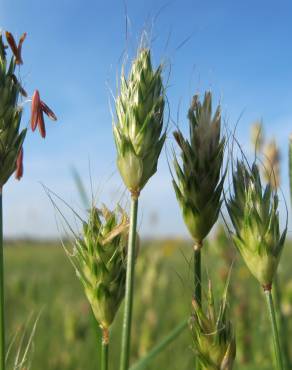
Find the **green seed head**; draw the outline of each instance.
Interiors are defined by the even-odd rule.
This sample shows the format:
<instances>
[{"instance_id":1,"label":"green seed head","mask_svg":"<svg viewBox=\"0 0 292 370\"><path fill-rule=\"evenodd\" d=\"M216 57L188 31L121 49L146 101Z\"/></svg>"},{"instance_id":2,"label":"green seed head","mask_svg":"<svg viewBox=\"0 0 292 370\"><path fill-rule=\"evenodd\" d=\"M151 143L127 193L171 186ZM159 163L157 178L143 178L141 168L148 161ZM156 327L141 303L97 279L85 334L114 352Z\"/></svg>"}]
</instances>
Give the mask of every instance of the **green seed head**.
<instances>
[{"instance_id":1,"label":"green seed head","mask_svg":"<svg viewBox=\"0 0 292 370\"><path fill-rule=\"evenodd\" d=\"M84 223L83 230L83 236L76 242L75 249L75 253L72 260L76 268L77 274L84 287L85 292L96 319L102 328L107 329L112 323L122 300L124 298L126 270L127 246L129 224L127 214L119 207L113 212L108 209L105 206L100 210L94 207L89 212L89 218L87 223Z\"/></svg>"},{"instance_id":2,"label":"green seed head","mask_svg":"<svg viewBox=\"0 0 292 370\"><path fill-rule=\"evenodd\" d=\"M205 238L218 218L221 205L221 197L225 175L221 176L225 139L220 139L221 121L220 107L218 107L213 117L212 114L212 96L210 92L206 92L203 103L200 102L198 96L194 96L191 106L188 113L190 132L190 140L185 139L180 131L174 133L175 139L181 150L182 165L174 154L174 168L177 176L177 180L173 179L173 184L179 204L182 210L184 220L186 225L194 240L199 243Z\"/></svg>"},{"instance_id":3,"label":"green seed head","mask_svg":"<svg viewBox=\"0 0 292 370\"><path fill-rule=\"evenodd\" d=\"M227 303L226 298L226 291L225 293L219 307L215 307L214 299L212 291L211 284L209 284L209 293L208 295L206 311L198 305L194 299L193 302L193 313L190 322L192 335L196 356L199 360L203 370L232 370L236 354L236 344L234 331L228 317Z\"/></svg>"},{"instance_id":4,"label":"green seed head","mask_svg":"<svg viewBox=\"0 0 292 370\"><path fill-rule=\"evenodd\" d=\"M26 133L26 129L20 131L20 124L22 113L22 108L18 105L19 95L24 92L14 73L16 66L16 60L15 56L12 56L9 64L6 57L6 48L3 41L2 35L0 35L0 189L6 183L16 168L16 161L24 140Z\"/></svg>"},{"instance_id":5,"label":"green seed head","mask_svg":"<svg viewBox=\"0 0 292 370\"><path fill-rule=\"evenodd\" d=\"M280 235L279 225L278 202L278 197L275 191L273 191L269 183L263 192L258 166L254 164L251 169L247 168L244 163L238 161L236 170L233 175L233 182L234 192L227 204L228 211L235 230L233 237L234 242L251 272L257 279L263 287L269 288L271 285L278 266L286 235L287 228Z\"/></svg>"},{"instance_id":6,"label":"green seed head","mask_svg":"<svg viewBox=\"0 0 292 370\"><path fill-rule=\"evenodd\" d=\"M117 121L113 128L114 135L117 152L117 165L123 180L127 188L134 194L139 194L151 176L156 172L158 160L166 135L165 131L162 135L163 126L164 102L164 91L161 74L162 72L162 65L154 70L151 63L150 49L141 49L133 63L127 81L123 72L121 78L120 94L116 100L116 115Z\"/></svg>"}]
</instances>

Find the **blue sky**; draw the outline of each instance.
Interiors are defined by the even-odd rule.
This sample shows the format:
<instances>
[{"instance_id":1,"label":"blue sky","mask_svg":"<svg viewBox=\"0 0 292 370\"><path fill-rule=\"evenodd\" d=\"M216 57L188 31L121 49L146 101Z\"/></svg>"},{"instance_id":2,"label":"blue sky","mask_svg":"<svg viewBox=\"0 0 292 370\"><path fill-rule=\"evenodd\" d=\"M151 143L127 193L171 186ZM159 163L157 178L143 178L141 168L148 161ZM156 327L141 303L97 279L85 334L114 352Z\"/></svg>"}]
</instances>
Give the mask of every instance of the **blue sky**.
<instances>
[{"instance_id":1,"label":"blue sky","mask_svg":"<svg viewBox=\"0 0 292 370\"><path fill-rule=\"evenodd\" d=\"M249 142L250 124L257 119L263 118L267 138L275 135L280 145L283 161L282 176L284 193L288 201L287 158L288 135L292 130L292 50L291 46L292 26L292 4L288 1L155 1L111 0L103 1L59 0L43 1L1 0L0 27L9 30L19 37L25 30L28 34L23 49L24 66L20 70L26 88L30 94L38 87L44 101L53 108L58 117L58 123L47 122L47 138L43 141L39 136L29 132L24 149L25 176L21 182L17 182L12 178L4 188L5 236L18 236L54 237L58 233L55 221L53 208L41 185L42 182L79 210L81 206L71 173L72 166L76 167L90 191L90 171L94 190L99 200L112 206L124 194L123 187L115 166L115 150L112 135L110 106L112 102L111 93L116 94L116 80L125 56L131 61L143 30L148 32L152 47L154 64L164 61L171 118L185 131L187 125L186 112L192 95L196 92L202 93L207 89L212 89L216 103L220 100L226 122L231 129L241 115L237 135L245 150L250 151ZM165 150L160 160L158 173L153 177L143 192L141 198L140 231L142 235L187 235L171 185ZM23 126L28 124L30 107L27 102L23 119ZM158 223L154 228L150 220L153 213L158 213ZM170 134L166 146L168 152L173 142ZM126 33L125 12L129 20Z\"/></svg>"}]
</instances>

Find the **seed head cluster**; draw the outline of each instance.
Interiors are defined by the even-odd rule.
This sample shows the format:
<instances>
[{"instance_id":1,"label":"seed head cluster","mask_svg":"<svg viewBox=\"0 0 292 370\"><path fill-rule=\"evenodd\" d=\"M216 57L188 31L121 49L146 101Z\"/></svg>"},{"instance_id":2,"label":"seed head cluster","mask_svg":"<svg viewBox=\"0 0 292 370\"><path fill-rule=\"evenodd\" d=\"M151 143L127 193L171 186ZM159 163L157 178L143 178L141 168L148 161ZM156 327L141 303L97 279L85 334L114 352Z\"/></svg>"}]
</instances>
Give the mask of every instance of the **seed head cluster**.
<instances>
[{"instance_id":1,"label":"seed head cluster","mask_svg":"<svg viewBox=\"0 0 292 370\"><path fill-rule=\"evenodd\" d=\"M2 35L0 35L0 189L6 183L12 174L17 168L17 157L22 155L22 146L26 133L27 129L20 130L20 126L22 113L22 107L18 104L20 94L25 93L15 74L15 69L18 61L14 55L11 57L10 61L7 60L6 51L6 46L4 43ZM23 173L19 168L18 176Z\"/></svg>"},{"instance_id":2,"label":"seed head cluster","mask_svg":"<svg viewBox=\"0 0 292 370\"><path fill-rule=\"evenodd\" d=\"M210 92L206 92L203 103L199 101L199 96L195 95L188 113L190 134L189 140L184 138L181 131L174 132L175 139L181 150L181 165L175 154L174 157L174 167L177 179L173 179L173 184L177 199L183 214L184 221L189 231L196 243L201 243L208 234L218 217L222 201L221 196L223 188L224 178L221 174L223 159L225 139L220 137L221 125L221 118L220 107L217 108L213 117L212 114L212 96Z\"/></svg>"},{"instance_id":3,"label":"seed head cluster","mask_svg":"<svg viewBox=\"0 0 292 370\"><path fill-rule=\"evenodd\" d=\"M191 330L194 346L194 350L203 370L232 370L236 352L236 345L235 334L231 323L229 319L226 292L224 294L221 302L218 308L216 308L212 291L211 284L209 282L209 290L205 310L193 299L193 312L190 321Z\"/></svg>"},{"instance_id":4,"label":"seed head cluster","mask_svg":"<svg viewBox=\"0 0 292 370\"><path fill-rule=\"evenodd\" d=\"M88 221L84 223L82 236L76 241L74 254L71 258L76 270L78 276L83 285L88 300L91 306L96 319L100 326L104 329L109 328L113 321L121 302L124 297L125 289L127 246L129 223L128 217L124 210L119 206L114 212L103 206L102 210L94 207L90 208Z\"/></svg>"},{"instance_id":5,"label":"seed head cluster","mask_svg":"<svg viewBox=\"0 0 292 370\"><path fill-rule=\"evenodd\" d=\"M242 162L238 160L236 169L233 174L233 184L234 192L227 204L228 211L235 230L233 237L234 242L251 272L265 289L270 289L279 262L285 239L287 228L280 234L278 207L278 196L269 183L263 191L259 170L255 163L251 169Z\"/></svg>"},{"instance_id":6,"label":"seed head cluster","mask_svg":"<svg viewBox=\"0 0 292 370\"><path fill-rule=\"evenodd\" d=\"M137 57L132 64L131 70L127 80L123 72L121 78L120 94L116 100L116 122L113 127L114 136L117 152L117 165L123 180L126 186L132 194L138 195L152 175L156 172L157 168L158 159L166 137L166 132L163 133L163 120L165 100L164 94L165 94L162 82L162 68L161 64L155 71L152 66L150 50L146 48L139 50Z\"/></svg>"}]
</instances>

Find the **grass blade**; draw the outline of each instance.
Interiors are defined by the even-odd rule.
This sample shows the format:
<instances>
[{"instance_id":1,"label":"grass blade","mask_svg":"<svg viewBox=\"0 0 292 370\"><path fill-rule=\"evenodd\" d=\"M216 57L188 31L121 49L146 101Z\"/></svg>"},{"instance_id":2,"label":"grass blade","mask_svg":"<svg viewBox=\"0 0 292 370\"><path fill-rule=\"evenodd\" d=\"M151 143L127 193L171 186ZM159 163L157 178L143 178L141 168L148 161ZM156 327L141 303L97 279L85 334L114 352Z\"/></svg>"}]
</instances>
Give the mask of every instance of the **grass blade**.
<instances>
[{"instance_id":1,"label":"grass blade","mask_svg":"<svg viewBox=\"0 0 292 370\"><path fill-rule=\"evenodd\" d=\"M186 319L183 321L172 331L157 345L144 357L137 362L137 363L130 367L130 370L141 370L145 369L154 358L158 355L171 343L187 328L188 324L188 319Z\"/></svg>"}]
</instances>

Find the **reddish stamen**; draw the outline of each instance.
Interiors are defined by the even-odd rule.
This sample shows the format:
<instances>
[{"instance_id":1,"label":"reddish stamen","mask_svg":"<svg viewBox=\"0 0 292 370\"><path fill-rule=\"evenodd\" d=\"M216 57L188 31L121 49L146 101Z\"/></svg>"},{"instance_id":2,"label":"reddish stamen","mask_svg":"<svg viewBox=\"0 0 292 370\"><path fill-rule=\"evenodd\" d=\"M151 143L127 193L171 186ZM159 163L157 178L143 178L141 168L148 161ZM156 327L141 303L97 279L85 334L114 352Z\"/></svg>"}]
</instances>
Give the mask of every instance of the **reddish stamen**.
<instances>
[{"instance_id":1,"label":"reddish stamen","mask_svg":"<svg viewBox=\"0 0 292 370\"><path fill-rule=\"evenodd\" d=\"M18 49L14 38L12 34L10 32L6 31L6 38L9 45L15 57L16 59L18 54Z\"/></svg>"},{"instance_id":2,"label":"reddish stamen","mask_svg":"<svg viewBox=\"0 0 292 370\"><path fill-rule=\"evenodd\" d=\"M57 121L57 118L54 112L53 112L41 99L40 104L42 110L51 120L56 121Z\"/></svg>"},{"instance_id":3,"label":"reddish stamen","mask_svg":"<svg viewBox=\"0 0 292 370\"><path fill-rule=\"evenodd\" d=\"M15 40L13 36L10 32L6 31L6 38L9 45L15 57L15 63L18 64L23 64L23 62L21 54L22 49L22 45L25 39L27 34L25 33L22 34L17 47Z\"/></svg>"},{"instance_id":4,"label":"reddish stamen","mask_svg":"<svg viewBox=\"0 0 292 370\"><path fill-rule=\"evenodd\" d=\"M22 146L18 154L18 156L16 162L16 166L15 177L18 181L19 180L22 178L23 174L23 148Z\"/></svg>"},{"instance_id":5,"label":"reddish stamen","mask_svg":"<svg viewBox=\"0 0 292 370\"><path fill-rule=\"evenodd\" d=\"M41 135L42 138L45 138L46 136L46 132L44 120L43 111L40 111L40 113L38 117L38 125L39 131Z\"/></svg>"},{"instance_id":6,"label":"reddish stamen","mask_svg":"<svg viewBox=\"0 0 292 370\"><path fill-rule=\"evenodd\" d=\"M18 45L18 53L16 59L16 64L23 64L22 55L21 56L22 49L22 45L27 35L26 31L20 38Z\"/></svg>"},{"instance_id":7,"label":"reddish stamen","mask_svg":"<svg viewBox=\"0 0 292 370\"><path fill-rule=\"evenodd\" d=\"M40 97L39 92L40 91L36 90L35 91L32 98L31 109L31 128L34 132L38 124L39 117L41 113L40 102Z\"/></svg>"}]
</instances>

